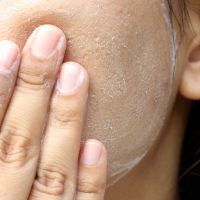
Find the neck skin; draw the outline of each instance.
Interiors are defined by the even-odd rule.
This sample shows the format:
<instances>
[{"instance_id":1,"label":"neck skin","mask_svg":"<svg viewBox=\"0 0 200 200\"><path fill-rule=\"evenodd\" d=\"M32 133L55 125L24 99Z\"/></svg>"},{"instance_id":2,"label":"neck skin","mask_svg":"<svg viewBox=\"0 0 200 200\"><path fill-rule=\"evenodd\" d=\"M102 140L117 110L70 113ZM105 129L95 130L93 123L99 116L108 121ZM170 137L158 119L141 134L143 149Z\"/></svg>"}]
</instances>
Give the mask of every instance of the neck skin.
<instances>
[{"instance_id":1,"label":"neck skin","mask_svg":"<svg viewBox=\"0 0 200 200\"><path fill-rule=\"evenodd\" d=\"M147 157L136 167L132 171L116 184L107 190L106 200L128 200L132 199L143 200L174 200L178 199L177 195L178 169L183 137L184 137L185 124L186 124L189 107L188 103L178 97L175 106L166 127L162 133L160 138L149 153Z\"/></svg>"}]
</instances>

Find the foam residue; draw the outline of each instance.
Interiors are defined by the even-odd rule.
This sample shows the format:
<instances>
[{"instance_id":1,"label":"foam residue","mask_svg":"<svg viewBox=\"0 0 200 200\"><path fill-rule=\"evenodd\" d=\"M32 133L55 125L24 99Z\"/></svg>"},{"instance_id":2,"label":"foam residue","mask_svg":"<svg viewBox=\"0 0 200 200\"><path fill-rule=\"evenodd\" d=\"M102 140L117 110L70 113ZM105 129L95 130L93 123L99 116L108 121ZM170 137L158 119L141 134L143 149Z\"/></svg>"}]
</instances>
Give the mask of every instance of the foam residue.
<instances>
[{"instance_id":1,"label":"foam residue","mask_svg":"<svg viewBox=\"0 0 200 200\"><path fill-rule=\"evenodd\" d=\"M117 163L118 167L117 165L118 170L113 170L113 173L111 173L111 180L107 185L107 187L109 187L113 185L117 182L129 172L137 165L141 162L146 155L148 152L149 151L145 151L145 153L138 157L127 163L121 163L119 167L119 163Z\"/></svg>"},{"instance_id":2,"label":"foam residue","mask_svg":"<svg viewBox=\"0 0 200 200\"><path fill-rule=\"evenodd\" d=\"M176 31L174 28L172 19L170 15L170 9L168 4L167 6L167 1L165 0L161 0L161 7L163 11L163 16L169 32L171 36L172 53L172 66L173 76L172 78L174 79L176 71L177 52L178 50L179 44L178 46Z\"/></svg>"}]
</instances>

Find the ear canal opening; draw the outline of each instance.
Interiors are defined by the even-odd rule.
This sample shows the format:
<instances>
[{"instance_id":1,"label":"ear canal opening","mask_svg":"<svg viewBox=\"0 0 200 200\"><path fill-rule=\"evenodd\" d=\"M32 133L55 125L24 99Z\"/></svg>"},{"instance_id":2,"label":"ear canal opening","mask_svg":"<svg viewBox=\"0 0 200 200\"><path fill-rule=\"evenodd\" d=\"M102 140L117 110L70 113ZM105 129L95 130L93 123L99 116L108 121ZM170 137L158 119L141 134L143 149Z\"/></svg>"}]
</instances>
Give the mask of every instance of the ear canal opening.
<instances>
[{"instance_id":1,"label":"ear canal opening","mask_svg":"<svg viewBox=\"0 0 200 200\"><path fill-rule=\"evenodd\" d=\"M200 45L196 47L191 53L189 59L190 62L200 62Z\"/></svg>"}]
</instances>

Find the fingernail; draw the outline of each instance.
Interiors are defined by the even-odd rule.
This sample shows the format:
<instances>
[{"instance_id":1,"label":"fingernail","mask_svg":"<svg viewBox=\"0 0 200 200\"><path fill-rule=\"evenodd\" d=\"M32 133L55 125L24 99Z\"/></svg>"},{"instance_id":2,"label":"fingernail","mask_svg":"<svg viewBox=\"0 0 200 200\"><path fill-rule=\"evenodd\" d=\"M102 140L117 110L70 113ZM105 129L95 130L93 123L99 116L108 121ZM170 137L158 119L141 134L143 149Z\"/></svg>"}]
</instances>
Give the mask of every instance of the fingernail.
<instances>
[{"instance_id":1,"label":"fingernail","mask_svg":"<svg viewBox=\"0 0 200 200\"><path fill-rule=\"evenodd\" d=\"M19 51L18 48L13 42L9 41L1 41L0 44L0 66L6 69L8 69L12 68L12 67L15 63L18 56Z\"/></svg>"},{"instance_id":2,"label":"fingernail","mask_svg":"<svg viewBox=\"0 0 200 200\"><path fill-rule=\"evenodd\" d=\"M63 63L60 74L57 86L57 89L62 93L66 95L69 95L75 93L80 87L83 83L84 82L85 74L82 67L77 63L69 62L64 64Z\"/></svg>"},{"instance_id":3,"label":"fingernail","mask_svg":"<svg viewBox=\"0 0 200 200\"><path fill-rule=\"evenodd\" d=\"M87 142L86 143L83 150L80 160L81 163L87 165L97 165L101 157L102 149L102 145L98 142L94 140L91 140Z\"/></svg>"},{"instance_id":4,"label":"fingernail","mask_svg":"<svg viewBox=\"0 0 200 200\"><path fill-rule=\"evenodd\" d=\"M61 32L57 29L53 27L49 26L42 26L36 30L36 34L32 42L32 53L37 56L47 57L54 52L58 44L61 37Z\"/></svg>"}]
</instances>

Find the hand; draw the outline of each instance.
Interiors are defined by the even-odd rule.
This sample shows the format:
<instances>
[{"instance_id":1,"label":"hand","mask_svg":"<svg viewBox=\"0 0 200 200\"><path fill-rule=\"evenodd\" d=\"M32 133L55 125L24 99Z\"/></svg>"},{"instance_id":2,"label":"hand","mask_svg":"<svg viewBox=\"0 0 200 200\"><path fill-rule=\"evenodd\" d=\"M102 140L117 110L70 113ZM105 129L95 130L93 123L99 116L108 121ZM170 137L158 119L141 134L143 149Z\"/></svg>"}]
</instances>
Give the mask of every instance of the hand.
<instances>
[{"instance_id":1,"label":"hand","mask_svg":"<svg viewBox=\"0 0 200 200\"><path fill-rule=\"evenodd\" d=\"M56 27L51 25L43 25L35 30L28 39L21 54L16 44L10 41L4 41L0 42L0 79L1 83L0 88L0 122L1 126L0 143L0 200L60 200L64 199L69 200L103 200L106 182L106 152L105 148L99 141L93 140L88 140L80 152L80 145L81 133L87 101L89 81L88 75L85 69L77 63L69 62L62 64L62 62L66 48L66 40L62 31ZM56 83L57 74L60 71L59 77Z\"/></svg>"}]
</instances>

